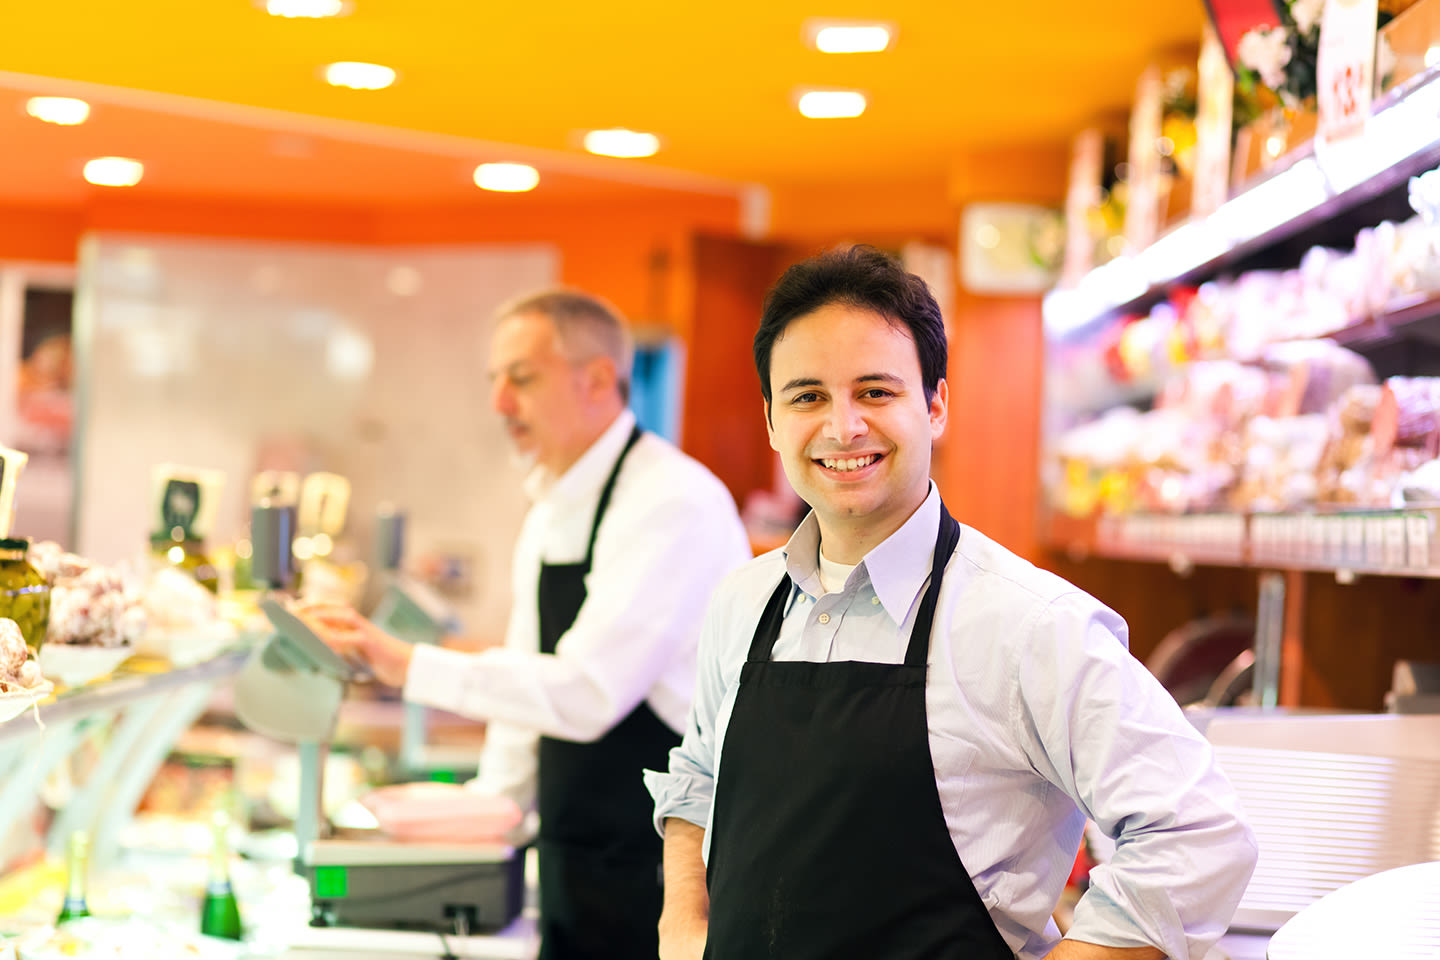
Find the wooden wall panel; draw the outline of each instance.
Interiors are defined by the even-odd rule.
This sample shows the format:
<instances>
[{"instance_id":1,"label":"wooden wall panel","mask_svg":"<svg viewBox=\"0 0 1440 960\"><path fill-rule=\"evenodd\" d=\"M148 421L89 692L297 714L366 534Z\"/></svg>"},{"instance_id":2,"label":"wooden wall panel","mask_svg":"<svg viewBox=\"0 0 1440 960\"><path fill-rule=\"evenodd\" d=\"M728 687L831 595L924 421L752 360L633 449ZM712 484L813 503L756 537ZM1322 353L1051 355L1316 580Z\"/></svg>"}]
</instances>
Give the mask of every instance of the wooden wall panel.
<instances>
[{"instance_id":1,"label":"wooden wall panel","mask_svg":"<svg viewBox=\"0 0 1440 960\"><path fill-rule=\"evenodd\" d=\"M951 318L949 372L950 404L948 429L937 448L936 477L951 513L1032 562L1040 556L1037 526L1039 438L1043 345L1039 298L985 298L962 294L957 296Z\"/></svg>"},{"instance_id":2,"label":"wooden wall panel","mask_svg":"<svg viewBox=\"0 0 1440 960\"><path fill-rule=\"evenodd\" d=\"M1332 575L1315 573L1306 576L1303 634L1303 669L1300 681L1300 702L1306 706L1382 710L1384 694L1390 689L1394 663L1398 658L1440 663L1440 581L1389 577L1361 577L1354 585L1340 585Z\"/></svg>"},{"instance_id":3,"label":"wooden wall panel","mask_svg":"<svg viewBox=\"0 0 1440 960\"><path fill-rule=\"evenodd\" d=\"M761 390L753 365L752 343L765 294L787 264L786 250L776 245L702 235L694 239L692 325L688 347L681 446L717 474L742 506L749 492L772 488L773 460L764 426Z\"/></svg>"}]
</instances>

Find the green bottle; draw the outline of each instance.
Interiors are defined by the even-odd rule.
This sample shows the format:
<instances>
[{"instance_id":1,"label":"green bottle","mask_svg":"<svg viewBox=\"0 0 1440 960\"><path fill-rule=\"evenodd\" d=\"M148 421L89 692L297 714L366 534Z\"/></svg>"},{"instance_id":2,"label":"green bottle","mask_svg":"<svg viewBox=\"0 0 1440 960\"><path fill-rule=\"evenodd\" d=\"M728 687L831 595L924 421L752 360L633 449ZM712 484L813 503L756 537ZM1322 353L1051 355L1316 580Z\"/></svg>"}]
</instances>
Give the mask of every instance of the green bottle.
<instances>
[{"instance_id":1,"label":"green bottle","mask_svg":"<svg viewBox=\"0 0 1440 960\"><path fill-rule=\"evenodd\" d=\"M86 894L86 879L88 860L88 834L83 830L75 830L70 834L67 850L67 888L62 908L57 919L57 924L73 919L90 916L91 912L87 905Z\"/></svg>"},{"instance_id":2,"label":"green bottle","mask_svg":"<svg viewBox=\"0 0 1440 960\"><path fill-rule=\"evenodd\" d=\"M237 902L229 877L229 850L226 836L230 818L222 811L216 811L212 821L213 843L208 879L202 909L200 932L210 936L238 940L243 936Z\"/></svg>"}]
</instances>

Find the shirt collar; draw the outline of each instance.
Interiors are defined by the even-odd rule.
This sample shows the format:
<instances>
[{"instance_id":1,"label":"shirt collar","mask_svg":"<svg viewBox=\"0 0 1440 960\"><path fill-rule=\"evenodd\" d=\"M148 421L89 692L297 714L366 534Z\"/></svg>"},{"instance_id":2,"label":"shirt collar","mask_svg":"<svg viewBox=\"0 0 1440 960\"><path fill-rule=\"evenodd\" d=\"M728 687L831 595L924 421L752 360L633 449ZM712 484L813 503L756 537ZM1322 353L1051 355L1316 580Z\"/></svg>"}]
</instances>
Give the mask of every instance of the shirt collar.
<instances>
[{"instance_id":1,"label":"shirt collar","mask_svg":"<svg viewBox=\"0 0 1440 960\"><path fill-rule=\"evenodd\" d=\"M598 493L618 459L636 422L635 414L627 408L620 412L608 427L564 473L557 477L547 467L536 465L524 480L525 493L533 503L541 500L562 501L575 501Z\"/></svg>"},{"instance_id":2,"label":"shirt collar","mask_svg":"<svg viewBox=\"0 0 1440 960\"><path fill-rule=\"evenodd\" d=\"M929 577L939 527L940 499L938 489L932 479L927 497L903 525L863 557L860 567L868 577L883 608L895 623L902 624ZM813 597L822 593L818 569L819 527L813 510L803 520L784 548L787 572L797 587Z\"/></svg>"}]
</instances>

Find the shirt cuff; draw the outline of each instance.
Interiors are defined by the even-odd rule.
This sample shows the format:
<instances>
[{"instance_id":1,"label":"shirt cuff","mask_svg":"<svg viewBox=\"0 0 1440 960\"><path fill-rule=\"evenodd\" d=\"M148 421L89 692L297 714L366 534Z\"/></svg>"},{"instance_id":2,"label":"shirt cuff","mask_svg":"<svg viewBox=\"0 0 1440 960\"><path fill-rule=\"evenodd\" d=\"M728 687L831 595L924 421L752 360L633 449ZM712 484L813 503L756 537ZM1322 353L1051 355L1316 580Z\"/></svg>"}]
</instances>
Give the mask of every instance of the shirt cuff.
<instances>
[{"instance_id":1,"label":"shirt cuff","mask_svg":"<svg viewBox=\"0 0 1440 960\"><path fill-rule=\"evenodd\" d=\"M655 802L654 824L658 833L663 837L665 819L673 817L688 821L706 830L712 803L713 784L710 780L684 774L665 773L645 770L643 774L645 785Z\"/></svg>"},{"instance_id":2,"label":"shirt cuff","mask_svg":"<svg viewBox=\"0 0 1440 960\"><path fill-rule=\"evenodd\" d=\"M459 713L468 687L467 682L476 654L446 649L429 644L416 644L402 691L403 699L408 702Z\"/></svg>"}]
</instances>

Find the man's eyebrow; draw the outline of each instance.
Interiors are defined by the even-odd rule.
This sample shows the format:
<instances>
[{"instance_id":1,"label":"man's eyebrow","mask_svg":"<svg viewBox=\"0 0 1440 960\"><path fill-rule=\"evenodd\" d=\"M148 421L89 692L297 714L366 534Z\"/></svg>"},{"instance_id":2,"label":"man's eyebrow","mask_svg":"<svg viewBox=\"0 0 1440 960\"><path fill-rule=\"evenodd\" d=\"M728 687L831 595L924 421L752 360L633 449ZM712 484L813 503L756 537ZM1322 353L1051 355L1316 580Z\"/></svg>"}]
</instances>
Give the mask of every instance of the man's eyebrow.
<instances>
[{"instance_id":1,"label":"man's eyebrow","mask_svg":"<svg viewBox=\"0 0 1440 960\"><path fill-rule=\"evenodd\" d=\"M820 386L822 382L818 378L808 377L806 378L796 378L789 381L783 386L781 392L787 392L793 389L808 387Z\"/></svg>"},{"instance_id":2,"label":"man's eyebrow","mask_svg":"<svg viewBox=\"0 0 1440 960\"><path fill-rule=\"evenodd\" d=\"M901 385L905 384L903 378L893 374L878 372L876 373L865 374L856 378L856 383L869 382L880 382Z\"/></svg>"},{"instance_id":3,"label":"man's eyebrow","mask_svg":"<svg viewBox=\"0 0 1440 960\"><path fill-rule=\"evenodd\" d=\"M491 380L503 373L514 376L518 369L522 371L527 367L528 361L522 359L497 367L492 367L487 370L487 375Z\"/></svg>"}]
</instances>

